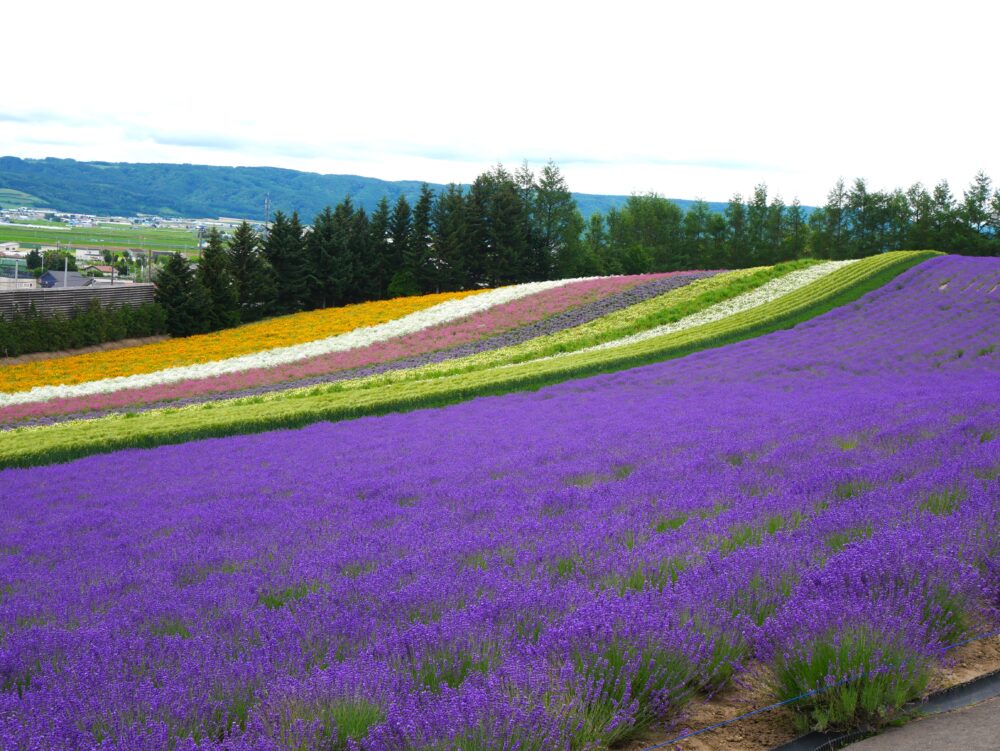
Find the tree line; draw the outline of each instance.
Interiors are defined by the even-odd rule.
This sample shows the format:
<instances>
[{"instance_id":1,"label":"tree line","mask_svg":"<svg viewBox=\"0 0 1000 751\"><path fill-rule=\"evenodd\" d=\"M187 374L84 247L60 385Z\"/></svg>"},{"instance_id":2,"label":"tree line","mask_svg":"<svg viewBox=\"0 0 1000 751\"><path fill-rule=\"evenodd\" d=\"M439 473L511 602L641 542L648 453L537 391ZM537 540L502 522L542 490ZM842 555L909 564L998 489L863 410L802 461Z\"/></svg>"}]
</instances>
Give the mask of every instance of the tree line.
<instances>
[{"instance_id":1,"label":"tree line","mask_svg":"<svg viewBox=\"0 0 1000 751\"><path fill-rule=\"evenodd\" d=\"M164 309L155 303L144 303L135 307L127 305L105 308L96 300L91 300L85 308L75 309L67 316L60 314L42 315L32 303L26 310L17 312L9 319L0 316L0 356L11 357L33 353L75 349L130 338L157 336L167 332L167 323Z\"/></svg>"},{"instance_id":2,"label":"tree line","mask_svg":"<svg viewBox=\"0 0 1000 751\"><path fill-rule=\"evenodd\" d=\"M200 333L276 315L400 296L581 276L656 272L695 268L735 268L771 264L810 255L823 258L856 258L900 248L933 248L957 253L1000 255L1000 190L993 191L988 176L979 172L960 201L943 181L930 192L918 184L905 191L869 191L865 180L856 180L849 190L839 180L824 206L807 213L797 199L788 205L759 184L747 201L737 193L720 214L699 200L686 211L657 194L631 195L621 208L583 218L558 167L550 162L536 175L525 165L513 172L500 165L478 176L470 186L449 185L436 194L424 183L413 205L402 195L391 206L385 197L370 214L346 197L337 206L324 208L307 228L297 215L278 212L262 237L245 221L227 241L213 229L196 268L183 256L174 254L156 276L157 298L166 310L168 328L174 336Z\"/></svg>"}]
</instances>

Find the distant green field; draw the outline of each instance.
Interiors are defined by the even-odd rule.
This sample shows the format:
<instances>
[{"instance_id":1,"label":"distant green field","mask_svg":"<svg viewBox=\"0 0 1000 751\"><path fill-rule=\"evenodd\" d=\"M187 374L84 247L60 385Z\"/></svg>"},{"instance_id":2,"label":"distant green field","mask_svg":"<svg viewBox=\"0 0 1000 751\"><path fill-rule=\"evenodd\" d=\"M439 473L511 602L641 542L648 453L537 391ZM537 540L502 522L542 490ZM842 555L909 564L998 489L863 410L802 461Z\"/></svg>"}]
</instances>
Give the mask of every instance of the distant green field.
<instances>
[{"instance_id":1,"label":"distant green field","mask_svg":"<svg viewBox=\"0 0 1000 751\"><path fill-rule=\"evenodd\" d=\"M35 245L94 246L121 247L188 252L197 252L197 236L195 232L175 229L132 228L105 226L91 227L72 227L56 224L44 228L5 224L0 224L0 242L16 241L24 245Z\"/></svg>"},{"instance_id":2,"label":"distant green field","mask_svg":"<svg viewBox=\"0 0 1000 751\"><path fill-rule=\"evenodd\" d=\"M8 223L24 225L40 225L66 229L68 227L65 223L46 220L42 219L21 220L23 219L10 219Z\"/></svg>"},{"instance_id":3,"label":"distant green field","mask_svg":"<svg viewBox=\"0 0 1000 751\"><path fill-rule=\"evenodd\" d=\"M15 208L24 207L41 206L41 200L34 196L17 190L7 188L0 188L0 208Z\"/></svg>"}]
</instances>

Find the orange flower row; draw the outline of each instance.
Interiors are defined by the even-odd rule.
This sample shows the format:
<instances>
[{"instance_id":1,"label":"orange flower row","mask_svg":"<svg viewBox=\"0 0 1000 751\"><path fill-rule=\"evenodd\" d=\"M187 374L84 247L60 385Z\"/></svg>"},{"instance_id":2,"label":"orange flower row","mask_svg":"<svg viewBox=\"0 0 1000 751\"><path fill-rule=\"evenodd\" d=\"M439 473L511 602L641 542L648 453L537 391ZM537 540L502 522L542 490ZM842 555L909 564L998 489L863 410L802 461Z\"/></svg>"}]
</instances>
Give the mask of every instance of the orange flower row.
<instances>
[{"instance_id":1,"label":"orange flower row","mask_svg":"<svg viewBox=\"0 0 1000 751\"><path fill-rule=\"evenodd\" d=\"M212 333L175 339L134 347L0 367L0 391L10 393L44 385L84 383L88 381L153 372L167 368L210 362L275 348L300 344L387 322L449 300L478 294L481 290L391 299L299 313Z\"/></svg>"}]
</instances>

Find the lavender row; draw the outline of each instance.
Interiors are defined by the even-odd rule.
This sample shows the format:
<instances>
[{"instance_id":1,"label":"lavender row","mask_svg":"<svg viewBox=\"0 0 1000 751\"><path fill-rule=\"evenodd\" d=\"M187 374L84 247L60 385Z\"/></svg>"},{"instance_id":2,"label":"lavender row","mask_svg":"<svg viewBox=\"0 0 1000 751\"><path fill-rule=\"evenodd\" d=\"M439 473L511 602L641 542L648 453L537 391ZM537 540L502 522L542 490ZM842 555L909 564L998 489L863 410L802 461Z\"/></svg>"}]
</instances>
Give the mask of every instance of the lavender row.
<instances>
[{"instance_id":1,"label":"lavender row","mask_svg":"<svg viewBox=\"0 0 1000 751\"><path fill-rule=\"evenodd\" d=\"M945 258L929 261L859 301L788 331L652 366L441 409L89 458L61 466L0 472L0 748L265 749L589 748L627 739L655 720L678 721L691 693L718 685L751 661L792 661L848 634L879 632L919 659L934 660L945 643L997 622L1000 495L1000 333L996 261Z\"/></svg>"}]
</instances>

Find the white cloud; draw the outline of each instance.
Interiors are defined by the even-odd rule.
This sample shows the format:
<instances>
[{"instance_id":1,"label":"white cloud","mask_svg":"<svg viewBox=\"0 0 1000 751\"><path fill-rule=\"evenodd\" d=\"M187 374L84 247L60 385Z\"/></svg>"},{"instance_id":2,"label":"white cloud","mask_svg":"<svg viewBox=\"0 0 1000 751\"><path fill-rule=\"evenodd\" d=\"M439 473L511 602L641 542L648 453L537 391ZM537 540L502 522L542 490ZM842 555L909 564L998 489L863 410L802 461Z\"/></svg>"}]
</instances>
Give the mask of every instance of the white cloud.
<instances>
[{"instance_id":1,"label":"white cloud","mask_svg":"<svg viewBox=\"0 0 1000 751\"><path fill-rule=\"evenodd\" d=\"M326 4L183 2L165 4L55 2L43 13L24 3L4 10L5 54L25 72L7 84L0 105L0 154L273 166L440 182L467 181L494 162L557 159L575 191L607 193L655 190L669 196L722 200L766 180L773 192L821 203L836 177L866 176L874 188L947 178L958 193L980 167L1000 181L1000 155L990 126L998 113L992 86L992 39L1000 14L992 5L959 0L946 5L916 2L768 3L568 2Z\"/></svg>"}]
</instances>

